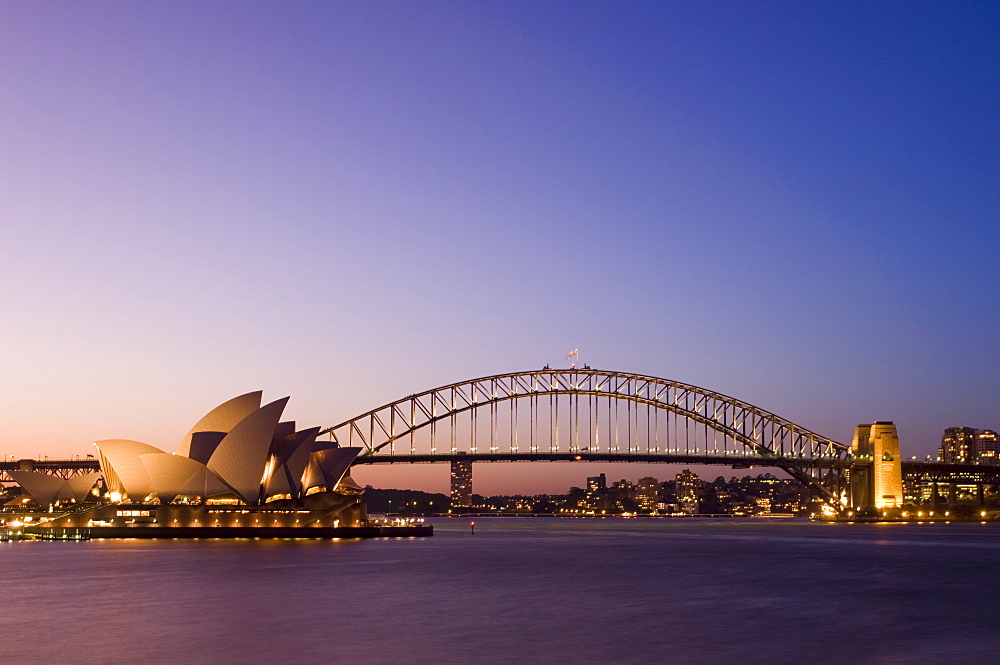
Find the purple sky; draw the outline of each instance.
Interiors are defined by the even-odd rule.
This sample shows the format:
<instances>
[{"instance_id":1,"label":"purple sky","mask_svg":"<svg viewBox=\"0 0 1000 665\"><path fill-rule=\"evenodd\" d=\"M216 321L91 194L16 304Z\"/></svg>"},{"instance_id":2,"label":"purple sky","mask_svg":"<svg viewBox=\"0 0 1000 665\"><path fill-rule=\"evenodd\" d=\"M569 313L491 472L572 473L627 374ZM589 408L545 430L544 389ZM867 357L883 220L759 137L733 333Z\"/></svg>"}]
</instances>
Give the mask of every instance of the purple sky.
<instances>
[{"instance_id":1,"label":"purple sky","mask_svg":"<svg viewBox=\"0 0 1000 665\"><path fill-rule=\"evenodd\" d=\"M574 347L590 365L681 380L738 397L833 438L847 442L857 422L895 420L906 456L932 453L945 426L998 427L1000 245L1000 6L994 3L528 3L51 3L11 2L0 6L0 262L3 299L0 455L85 455L93 440L124 436L171 448L197 418L224 399L255 389L292 398L287 413L302 423L330 425L407 394L474 376L560 364ZM479 491L565 491L598 465L477 465ZM443 490L447 466L357 471L358 481ZM617 478L667 474L663 466L609 470Z\"/></svg>"}]
</instances>

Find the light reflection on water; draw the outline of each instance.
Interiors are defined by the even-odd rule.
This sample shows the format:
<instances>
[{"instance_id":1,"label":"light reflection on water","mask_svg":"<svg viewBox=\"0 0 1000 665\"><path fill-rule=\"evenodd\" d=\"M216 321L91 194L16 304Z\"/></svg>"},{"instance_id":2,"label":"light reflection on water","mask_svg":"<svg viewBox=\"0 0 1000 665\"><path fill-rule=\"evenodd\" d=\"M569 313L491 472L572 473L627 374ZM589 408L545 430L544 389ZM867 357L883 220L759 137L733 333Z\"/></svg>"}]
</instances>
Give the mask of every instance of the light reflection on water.
<instances>
[{"instance_id":1,"label":"light reflection on water","mask_svg":"<svg viewBox=\"0 0 1000 665\"><path fill-rule=\"evenodd\" d=\"M437 520L433 539L319 540L17 542L0 544L4 660L19 663L494 663L857 663L894 664L995 662L1000 643L996 622L1000 605L1000 524L840 525L769 521L477 519L474 537L466 520Z\"/></svg>"}]
</instances>

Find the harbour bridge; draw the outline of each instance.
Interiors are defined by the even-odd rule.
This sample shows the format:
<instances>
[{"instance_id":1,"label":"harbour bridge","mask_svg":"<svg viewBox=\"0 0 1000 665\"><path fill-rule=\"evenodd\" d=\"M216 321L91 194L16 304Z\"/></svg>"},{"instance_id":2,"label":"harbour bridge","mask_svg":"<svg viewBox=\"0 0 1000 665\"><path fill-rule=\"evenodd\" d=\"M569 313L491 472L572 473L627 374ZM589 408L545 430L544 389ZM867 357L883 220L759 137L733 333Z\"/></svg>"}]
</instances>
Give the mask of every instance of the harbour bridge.
<instances>
[{"instance_id":1,"label":"harbour bridge","mask_svg":"<svg viewBox=\"0 0 1000 665\"><path fill-rule=\"evenodd\" d=\"M729 396L681 382L631 373L584 368L553 369L547 366L539 370L506 373L459 382L410 395L323 430L336 443L364 448L354 465L450 462L454 473L463 466L471 474L471 462L526 461L579 461L667 463L699 465L727 465L737 469L758 466L781 468L827 504L839 506L846 495L850 467L865 462L854 458L850 447L795 424L771 412ZM909 461L902 464L904 477L932 480L936 483L968 483L977 484L981 498L984 485L1000 484L1000 468Z\"/></svg>"},{"instance_id":2,"label":"harbour bridge","mask_svg":"<svg viewBox=\"0 0 1000 665\"><path fill-rule=\"evenodd\" d=\"M464 467L470 474L472 462L576 461L666 463L698 465L727 465L737 469L759 466L780 468L827 504L839 506L846 495L850 467L857 464L850 447L795 424L771 412L729 396L681 382L631 373L584 368L553 369L547 366L541 369L493 375L454 383L404 397L323 430L333 443L363 448L354 465L450 462L454 471ZM1000 467L903 461L903 477L929 480L936 484L976 484L981 498L984 486L1000 485ZM100 468L96 460L89 458L68 460L9 460L0 462L0 481L11 482L6 470L38 469L66 477Z\"/></svg>"}]
</instances>

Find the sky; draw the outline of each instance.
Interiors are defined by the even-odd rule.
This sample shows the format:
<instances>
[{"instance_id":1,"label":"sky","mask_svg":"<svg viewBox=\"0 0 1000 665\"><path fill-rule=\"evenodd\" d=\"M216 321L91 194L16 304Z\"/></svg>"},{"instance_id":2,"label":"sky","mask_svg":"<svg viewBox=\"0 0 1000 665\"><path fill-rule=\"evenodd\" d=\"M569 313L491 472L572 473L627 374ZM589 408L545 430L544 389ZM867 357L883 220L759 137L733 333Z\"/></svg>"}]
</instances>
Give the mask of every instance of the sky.
<instances>
[{"instance_id":1,"label":"sky","mask_svg":"<svg viewBox=\"0 0 1000 665\"><path fill-rule=\"evenodd\" d=\"M286 414L304 425L332 425L406 395L477 376L565 364L570 349L589 365L682 381L736 397L848 444L856 423L896 421L904 456L934 454L945 426L998 427L1000 292L1000 4L981 2L250 2L12 2L0 3L0 358L0 454L17 457L86 455L95 439L132 438L170 449L208 409L237 394L262 388L266 399L292 396ZM598 465L535 464L476 465L477 493L560 492L603 469ZM358 469L359 483L440 491L447 487L448 465ZM665 467L631 466L607 471L632 480Z\"/></svg>"}]
</instances>

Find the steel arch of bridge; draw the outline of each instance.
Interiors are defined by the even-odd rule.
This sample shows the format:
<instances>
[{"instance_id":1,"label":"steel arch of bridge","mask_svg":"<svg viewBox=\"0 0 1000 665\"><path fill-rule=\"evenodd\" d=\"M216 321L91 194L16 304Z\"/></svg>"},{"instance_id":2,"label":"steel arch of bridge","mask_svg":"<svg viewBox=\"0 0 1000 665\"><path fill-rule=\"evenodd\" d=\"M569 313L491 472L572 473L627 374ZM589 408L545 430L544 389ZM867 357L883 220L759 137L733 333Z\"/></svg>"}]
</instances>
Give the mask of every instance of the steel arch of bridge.
<instances>
[{"instance_id":1,"label":"steel arch of bridge","mask_svg":"<svg viewBox=\"0 0 1000 665\"><path fill-rule=\"evenodd\" d=\"M742 447L742 451L724 446L713 456L707 448L701 458L739 465L742 454L754 463L780 467L829 501L834 500L843 481L841 470L850 464L850 448L797 425L770 412L734 398L689 384L637 374L591 369L546 369L494 375L446 385L402 398L322 431L341 445L363 446L366 450L359 462L392 461L393 457L403 461L445 461L458 453L453 435L447 452L438 453L434 440L435 428L460 414L486 408L491 412L491 427L495 427L495 405L529 399L533 410L541 397L556 398L554 413L549 411L550 422L554 418L555 439L545 451L538 440L532 438L525 453L521 451L515 431L508 450L502 452L491 436L490 453L479 453L472 442L475 459L517 460L554 459L553 453L580 454L580 459L608 459L612 441L607 441L608 453L595 456L591 446L579 447L579 430L571 434L567 451L560 451L558 397L569 396L570 415L563 418L573 427L573 398L579 414L579 397L618 400L665 412L686 421L707 428ZM650 448L648 439L644 462L691 459L691 450ZM414 433L425 428L431 429L431 451L418 455L413 443ZM630 440L628 452L619 455L626 461L636 461L639 450ZM409 438L410 446L403 452L395 449Z\"/></svg>"}]
</instances>

